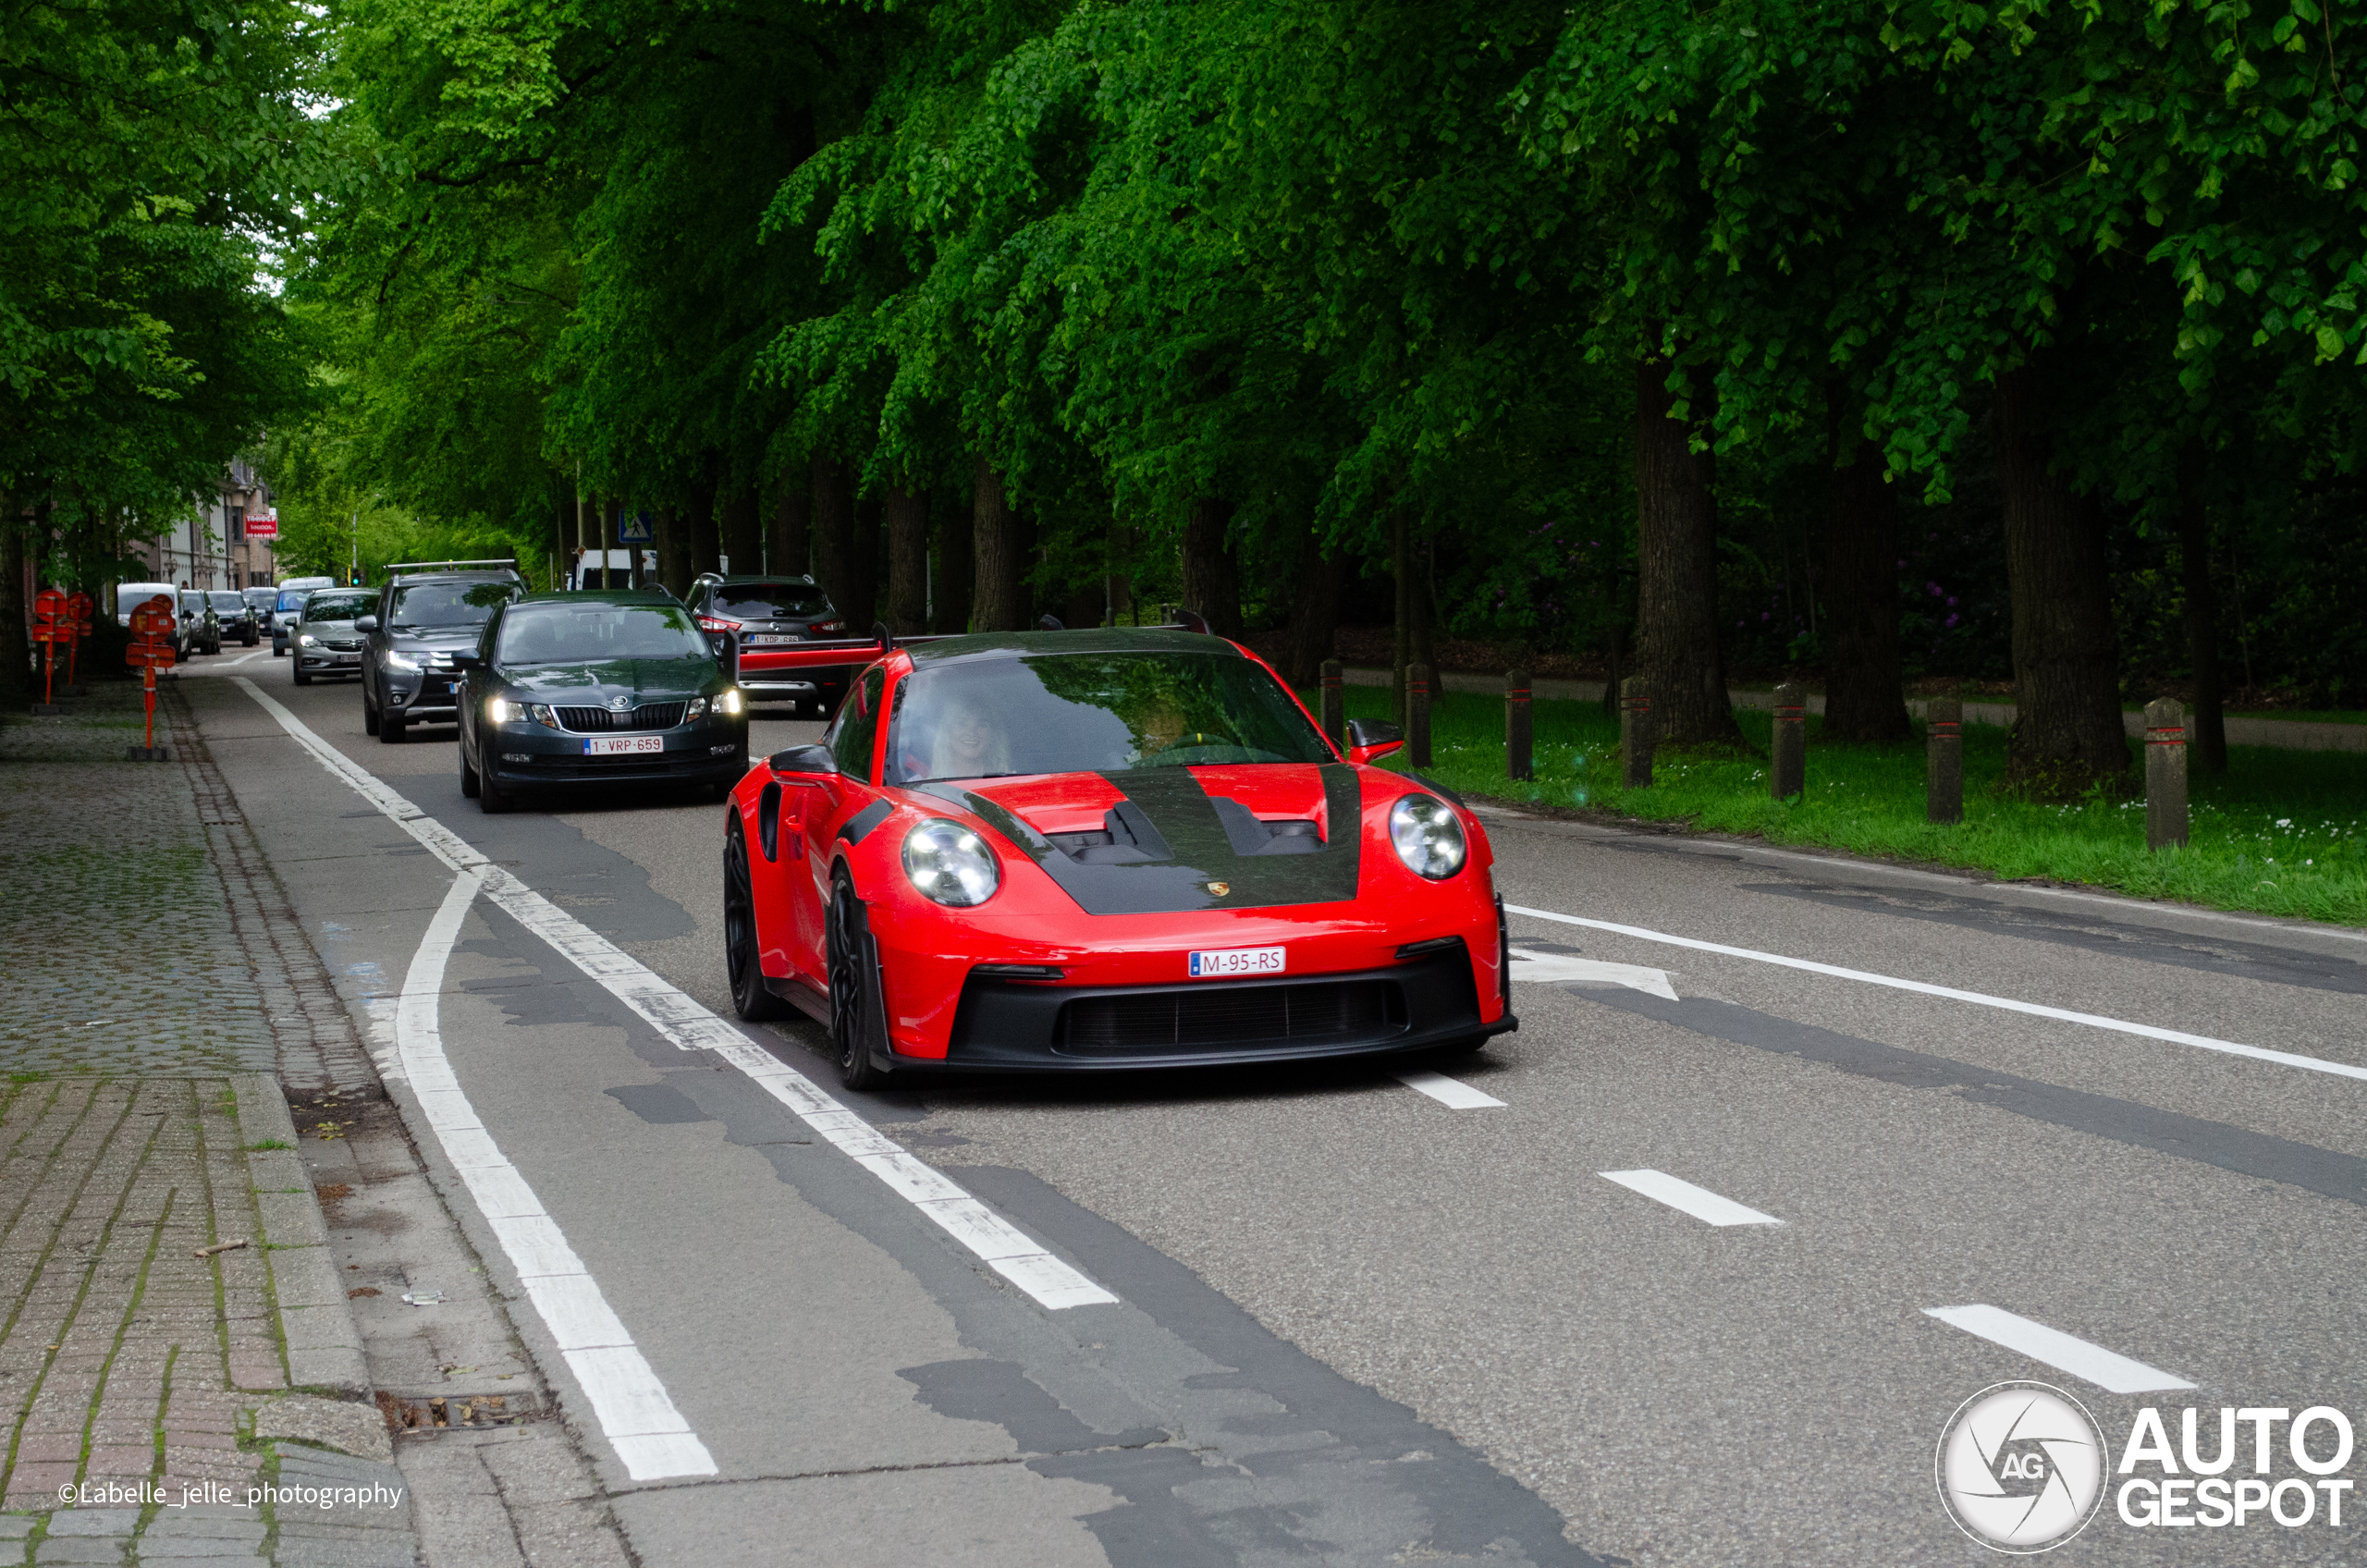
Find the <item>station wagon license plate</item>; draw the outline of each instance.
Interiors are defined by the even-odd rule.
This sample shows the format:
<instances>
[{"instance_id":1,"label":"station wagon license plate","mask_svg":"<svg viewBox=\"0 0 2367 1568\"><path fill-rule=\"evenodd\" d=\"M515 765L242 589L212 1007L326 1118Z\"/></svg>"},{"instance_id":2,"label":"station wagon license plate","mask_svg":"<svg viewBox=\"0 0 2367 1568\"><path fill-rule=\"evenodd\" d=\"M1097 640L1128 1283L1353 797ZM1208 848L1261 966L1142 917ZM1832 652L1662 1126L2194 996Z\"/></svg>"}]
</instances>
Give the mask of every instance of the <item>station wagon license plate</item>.
<instances>
[{"instance_id":1,"label":"station wagon license plate","mask_svg":"<svg viewBox=\"0 0 2367 1568\"><path fill-rule=\"evenodd\" d=\"M1189 975L1195 978L1222 978L1282 974L1285 972L1285 949L1280 946L1261 949L1195 951L1189 953Z\"/></svg>"},{"instance_id":2,"label":"station wagon license plate","mask_svg":"<svg viewBox=\"0 0 2367 1568\"><path fill-rule=\"evenodd\" d=\"M333 662L338 665L359 665L362 656L357 653L352 654L337 654L333 655Z\"/></svg>"},{"instance_id":3,"label":"station wagon license plate","mask_svg":"<svg viewBox=\"0 0 2367 1568\"><path fill-rule=\"evenodd\" d=\"M588 755L603 755L658 753L664 750L663 737L644 736L589 738L583 741L584 753Z\"/></svg>"},{"instance_id":4,"label":"station wagon license plate","mask_svg":"<svg viewBox=\"0 0 2367 1568\"><path fill-rule=\"evenodd\" d=\"M747 635L742 642L747 645L771 645L791 643L799 641L793 634L764 633Z\"/></svg>"}]
</instances>

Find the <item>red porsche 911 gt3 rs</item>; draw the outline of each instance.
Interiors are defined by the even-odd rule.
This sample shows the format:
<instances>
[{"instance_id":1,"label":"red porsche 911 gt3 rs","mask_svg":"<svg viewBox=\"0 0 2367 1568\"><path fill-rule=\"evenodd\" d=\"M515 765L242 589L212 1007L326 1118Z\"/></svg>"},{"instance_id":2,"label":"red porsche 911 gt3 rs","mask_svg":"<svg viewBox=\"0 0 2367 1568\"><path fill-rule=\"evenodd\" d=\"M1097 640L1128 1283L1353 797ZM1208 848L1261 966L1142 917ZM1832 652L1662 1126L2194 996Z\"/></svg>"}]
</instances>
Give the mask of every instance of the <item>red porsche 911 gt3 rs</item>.
<instances>
[{"instance_id":1,"label":"red porsche 911 gt3 rs","mask_svg":"<svg viewBox=\"0 0 2367 1568\"><path fill-rule=\"evenodd\" d=\"M1173 1067L1473 1047L1516 1024L1508 1005L1504 926L1482 827L1445 791L1368 764L1398 746L1392 727L1352 724L1343 757L1266 664L1233 643L1189 630L1123 629L942 638L898 648L883 640L818 744L790 748L754 767L733 790L725 843L727 960L736 1008L745 1019L783 1016L791 1004L829 1026L848 1086L870 1087L889 1072ZM844 652L815 647L806 658L855 662Z\"/></svg>"}]
</instances>

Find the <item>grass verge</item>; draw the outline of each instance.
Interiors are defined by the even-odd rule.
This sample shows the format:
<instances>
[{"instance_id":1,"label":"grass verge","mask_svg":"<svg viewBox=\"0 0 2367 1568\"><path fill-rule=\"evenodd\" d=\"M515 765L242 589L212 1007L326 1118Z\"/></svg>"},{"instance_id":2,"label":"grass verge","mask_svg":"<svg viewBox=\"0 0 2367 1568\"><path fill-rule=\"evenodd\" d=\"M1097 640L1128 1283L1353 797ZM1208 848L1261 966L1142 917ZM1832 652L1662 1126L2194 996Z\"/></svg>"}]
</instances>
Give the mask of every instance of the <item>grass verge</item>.
<instances>
[{"instance_id":1,"label":"grass verge","mask_svg":"<svg viewBox=\"0 0 2367 1568\"><path fill-rule=\"evenodd\" d=\"M1433 778L1460 793L1679 824L1694 828L1985 871L2003 878L2089 884L2134 895L2357 925L2367 925L2367 754L2232 746L2227 774L2191 779L2190 845L2157 854L2145 850L2143 801L2039 806L1999 792L2007 763L2003 728L1967 724L1964 732L1965 821L1943 827L1924 821L1925 752L1920 738L1899 745L1821 745L1821 719L1809 718L1807 794L1786 804L1769 798L1764 760L1661 753L1652 788L1627 791L1618 787L1617 722L1596 704L1540 700L1534 704L1536 780L1516 784L1504 774L1502 700L1491 695L1445 692L1433 700ZM1344 692L1349 717L1389 717L1387 692L1360 686ZM1772 714L1739 709L1735 716L1746 738L1763 751L1771 739Z\"/></svg>"}]
</instances>

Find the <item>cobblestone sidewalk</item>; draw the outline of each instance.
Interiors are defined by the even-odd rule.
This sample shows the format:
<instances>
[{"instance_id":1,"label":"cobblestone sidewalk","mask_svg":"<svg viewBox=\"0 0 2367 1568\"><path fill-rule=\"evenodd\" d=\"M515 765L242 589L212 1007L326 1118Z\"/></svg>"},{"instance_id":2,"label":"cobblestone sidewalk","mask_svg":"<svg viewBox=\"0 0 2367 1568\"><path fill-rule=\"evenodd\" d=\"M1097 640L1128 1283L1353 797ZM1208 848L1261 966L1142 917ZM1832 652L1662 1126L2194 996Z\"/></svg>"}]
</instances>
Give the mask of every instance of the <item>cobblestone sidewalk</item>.
<instances>
[{"instance_id":1,"label":"cobblestone sidewalk","mask_svg":"<svg viewBox=\"0 0 2367 1568\"><path fill-rule=\"evenodd\" d=\"M417 1562L409 1499L367 1378L281 1091L376 1093L359 1039L201 744L182 742L176 696L160 704L158 742L174 746L174 763L130 764L124 752L141 738L138 688L103 681L62 717L9 721L0 742L0 1563L253 1561L373 1568Z\"/></svg>"}]
</instances>

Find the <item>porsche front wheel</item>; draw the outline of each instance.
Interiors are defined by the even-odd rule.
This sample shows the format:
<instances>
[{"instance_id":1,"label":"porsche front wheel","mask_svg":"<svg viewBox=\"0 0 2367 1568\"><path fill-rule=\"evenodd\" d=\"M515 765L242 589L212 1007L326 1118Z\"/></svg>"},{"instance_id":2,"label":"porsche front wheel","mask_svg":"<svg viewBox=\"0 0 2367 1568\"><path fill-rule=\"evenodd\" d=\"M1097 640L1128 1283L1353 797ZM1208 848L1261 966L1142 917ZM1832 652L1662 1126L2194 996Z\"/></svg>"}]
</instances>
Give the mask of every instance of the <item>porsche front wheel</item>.
<instances>
[{"instance_id":1,"label":"porsche front wheel","mask_svg":"<svg viewBox=\"0 0 2367 1568\"><path fill-rule=\"evenodd\" d=\"M850 1090L864 1091L878 1087L886 1075L871 1058L867 1020L877 1003L873 992L875 980L864 938L867 930L864 907L843 870L834 879L826 932L831 1019L830 1033L842 1082Z\"/></svg>"},{"instance_id":2,"label":"porsche front wheel","mask_svg":"<svg viewBox=\"0 0 2367 1568\"><path fill-rule=\"evenodd\" d=\"M728 830L725 849L724 927L727 970L734 1009L742 1019L756 1023L785 1017L791 1010L766 986L760 962L761 946L754 900L751 870L742 831L735 820Z\"/></svg>"}]
</instances>

